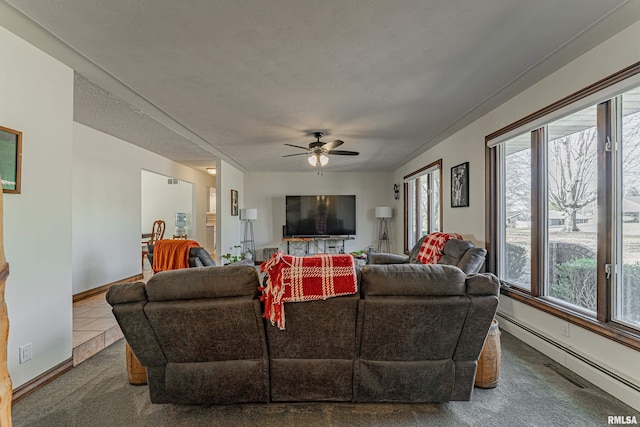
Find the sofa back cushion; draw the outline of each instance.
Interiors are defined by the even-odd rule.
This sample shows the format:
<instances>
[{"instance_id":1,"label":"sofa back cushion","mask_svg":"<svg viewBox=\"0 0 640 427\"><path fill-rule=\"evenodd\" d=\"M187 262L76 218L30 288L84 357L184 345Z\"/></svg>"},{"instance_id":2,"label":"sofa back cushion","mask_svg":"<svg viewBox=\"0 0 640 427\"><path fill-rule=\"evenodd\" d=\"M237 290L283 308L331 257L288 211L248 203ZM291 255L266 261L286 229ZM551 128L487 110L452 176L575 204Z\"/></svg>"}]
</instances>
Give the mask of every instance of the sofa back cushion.
<instances>
[{"instance_id":1,"label":"sofa back cushion","mask_svg":"<svg viewBox=\"0 0 640 427\"><path fill-rule=\"evenodd\" d=\"M265 355L263 326L260 316L259 301L238 296L238 298L199 299L150 302L145 305L144 312L169 363L191 363L251 359L261 359Z\"/></svg>"},{"instance_id":2,"label":"sofa back cushion","mask_svg":"<svg viewBox=\"0 0 640 427\"><path fill-rule=\"evenodd\" d=\"M418 241L411 250L408 255L409 257L409 263L420 263L417 258L419 252L425 239L426 239L428 235L423 235Z\"/></svg>"},{"instance_id":3,"label":"sofa back cushion","mask_svg":"<svg viewBox=\"0 0 640 427\"><path fill-rule=\"evenodd\" d=\"M467 251L475 246L472 242L465 240L453 239L449 239L445 244L442 251L442 255L438 263L440 264L453 265L457 265Z\"/></svg>"},{"instance_id":4,"label":"sofa back cushion","mask_svg":"<svg viewBox=\"0 0 640 427\"><path fill-rule=\"evenodd\" d=\"M486 255L486 251L484 248L476 247L473 242L465 240L455 239L449 239L446 243L442 251L442 255L437 264L452 265L457 266L467 274L471 274L478 273L484 263ZM420 263L417 257L421 247L428 235L425 235L419 240L409 253L409 263Z\"/></svg>"},{"instance_id":5,"label":"sofa back cushion","mask_svg":"<svg viewBox=\"0 0 640 427\"><path fill-rule=\"evenodd\" d=\"M257 298L257 288L259 284L259 277L255 268L247 266L226 266L224 267L202 267L168 271L160 272L154 275L148 282L146 286L147 297L149 302L216 298L239 297Z\"/></svg>"},{"instance_id":6,"label":"sofa back cushion","mask_svg":"<svg viewBox=\"0 0 640 427\"><path fill-rule=\"evenodd\" d=\"M447 359L452 357L465 321L470 302L465 293L465 274L454 266L402 264L385 266L377 265L366 266L362 270L362 285L364 292L364 311L361 320L360 359L384 361L414 361Z\"/></svg>"},{"instance_id":7,"label":"sofa back cushion","mask_svg":"<svg viewBox=\"0 0 640 427\"><path fill-rule=\"evenodd\" d=\"M188 262L190 267L214 266L216 265L215 261L211 258L210 254L202 247L193 247L189 249ZM147 257L151 265L153 266L155 244L149 244L148 247Z\"/></svg>"},{"instance_id":8,"label":"sofa back cushion","mask_svg":"<svg viewBox=\"0 0 640 427\"><path fill-rule=\"evenodd\" d=\"M254 268L246 266L231 266L229 267L202 267L162 272L153 276L146 285L148 302L144 307L144 312L168 361L172 363L189 363L249 359L259 359L263 357L265 348L264 334L259 303L257 297L258 275Z\"/></svg>"},{"instance_id":9,"label":"sofa back cushion","mask_svg":"<svg viewBox=\"0 0 640 427\"><path fill-rule=\"evenodd\" d=\"M451 239L444 245L443 253L438 263L441 264L454 265L460 268L466 274L474 274L479 272L484 264L487 252L485 248L477 247L471 242L465 240Z\"/></svg>"},{"instance_id":10,"label":"sofa back cushion","mask_svg":"<svg viewBox=\"0 0 640 427\"><path fill-rule=\"evenodd\" d=\"M425 264L390 264L388 265L367 265L361 269L361 285L362 293L365 297L370 296L434 296L465 295L465 274L459 268L447 265Z\"/></svg>"},{"instance_id":11,"label":"sofa back cushion","mask_svg":"<svg viewBox=\"0 0 640 427\"><path fill-rule=\"evenodd\" d=\"M215 266L216 265L215 261L211 257L209 253L202 247L196 247L194 248L190 248L189 253L189 267Z\"/></svg>"}]
</instances>

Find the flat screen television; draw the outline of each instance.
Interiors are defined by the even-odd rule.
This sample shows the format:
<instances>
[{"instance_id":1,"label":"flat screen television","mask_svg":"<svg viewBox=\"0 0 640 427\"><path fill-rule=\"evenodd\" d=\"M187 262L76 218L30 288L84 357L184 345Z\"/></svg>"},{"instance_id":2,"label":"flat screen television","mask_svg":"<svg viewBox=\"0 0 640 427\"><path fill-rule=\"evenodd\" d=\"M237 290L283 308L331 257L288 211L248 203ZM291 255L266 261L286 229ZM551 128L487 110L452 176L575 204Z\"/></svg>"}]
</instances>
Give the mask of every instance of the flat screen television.
<instances>
[{"instance_id":1,"label":"flat screen television","mask_svg":"<svg viewBox=\"0 0 640 427\"><path fill-rule=\"evenodd\" d=\"M303 195L301 196L286 196L286 221L285 228L283 233L285 237L308 237L331 236L344 236L356 234L356 195Z\"/></svg>"}]
</instances>

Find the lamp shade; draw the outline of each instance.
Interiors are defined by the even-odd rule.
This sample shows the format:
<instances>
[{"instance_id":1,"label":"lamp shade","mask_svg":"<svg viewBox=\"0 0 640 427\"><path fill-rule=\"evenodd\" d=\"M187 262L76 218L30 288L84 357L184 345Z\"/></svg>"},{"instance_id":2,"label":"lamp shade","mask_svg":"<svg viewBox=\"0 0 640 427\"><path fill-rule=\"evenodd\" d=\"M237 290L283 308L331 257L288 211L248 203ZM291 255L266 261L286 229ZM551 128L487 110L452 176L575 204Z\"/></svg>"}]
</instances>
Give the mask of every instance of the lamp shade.
<instances>
[{"instance_id":1,"label":"lamp shade","mask_svg":"<svg viewBox=\"0 0 640 427\"><path fill-rule=\"evenodd\" d=\"M390 207L376 207L375 210L375 217L378 218L391 218L392 216L392 208Z\"/></svg>"},{"instance_id":2,"label":"lamp shade","mask_svg":"<svg viewBox=\"0 0 640 427\"><path fill-rule=\"evenodd\" d=\"M244 209L240 209L240 220L257 220L257 209L255 208L242 208Z\"/></svg>"}]
</instances>

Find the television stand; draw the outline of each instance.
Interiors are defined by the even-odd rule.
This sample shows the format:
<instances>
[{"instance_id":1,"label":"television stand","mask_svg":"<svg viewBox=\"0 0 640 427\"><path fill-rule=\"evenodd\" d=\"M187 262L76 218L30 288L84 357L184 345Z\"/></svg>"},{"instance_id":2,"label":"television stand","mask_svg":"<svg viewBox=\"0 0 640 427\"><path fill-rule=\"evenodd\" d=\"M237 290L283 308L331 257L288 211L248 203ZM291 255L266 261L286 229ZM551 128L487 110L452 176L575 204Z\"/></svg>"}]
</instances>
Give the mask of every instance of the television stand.
<instances>
[{"instance_id":1,"label":"television stand","mask_svg":"<svg viewBox=\"0 0 640 427\"><path fill-rule=\"evenodd\" d=\"M310 250L311 242L314 242L316 248L320 249L320 243L322 243L322 251L317 253L328 253L327 249L331 250L332 249L336 251L336 253L345 253L345 240L354 240L355 236L341 235L306 236L293 236L285 237L281 240L287 243L287 254L291 255L291 243L295 243L300 242L304 243L304 255L310 255ZM332 242L337 242L333 245L329 244Z\"/></svg>"}]
</instances>

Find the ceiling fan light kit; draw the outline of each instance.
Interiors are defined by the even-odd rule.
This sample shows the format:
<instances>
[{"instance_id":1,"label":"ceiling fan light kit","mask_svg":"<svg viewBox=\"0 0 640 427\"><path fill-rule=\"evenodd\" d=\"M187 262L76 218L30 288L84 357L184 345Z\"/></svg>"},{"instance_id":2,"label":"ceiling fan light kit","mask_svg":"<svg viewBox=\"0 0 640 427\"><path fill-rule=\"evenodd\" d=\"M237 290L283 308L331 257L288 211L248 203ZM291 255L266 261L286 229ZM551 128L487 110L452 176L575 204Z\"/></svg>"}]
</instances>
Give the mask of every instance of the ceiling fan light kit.
<instances>
[{"instance_id":1,"label":"ceiling fan light kit","mask_svg":"<svg viewBox=\"0 0 640 427\"><path fill-rule=\"evenodd\" d=\"M329 161L329 157L324 154L311 154L307 159L310 165L313 167L317 166L318 164L322 167L326 166L327 165Z\"/></svg>"},{"instance_id":2,"label":"ceiling fan light kit","mask_svg":"<svg viewBox=\"0 0 640 427\"><path fill-rule=\"evenodd\" d=\"M308 148L291 144L284 144L286 145L306 150L306 153L301 153L282 156L285 157L289 157L299 155L308 155L307 159L310 166L315 167L319 165L323 167L327 165L329 161L329 155L344 155L355 156L359 154L357 151L335 150L335 148L345 143L344 141L338 140L327 142L319 141L323 134L322 132L314 132L313 134L316 139L317 140L309 144Z\"/></svg>"}]
</instances>

